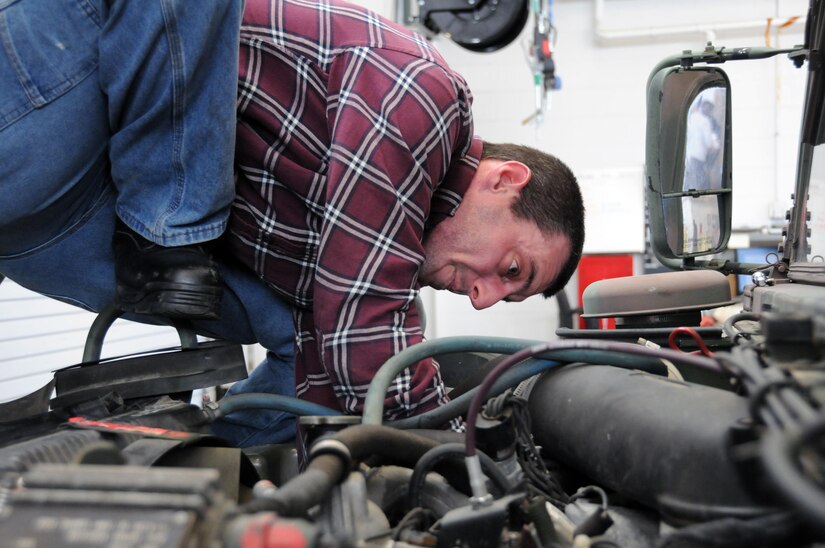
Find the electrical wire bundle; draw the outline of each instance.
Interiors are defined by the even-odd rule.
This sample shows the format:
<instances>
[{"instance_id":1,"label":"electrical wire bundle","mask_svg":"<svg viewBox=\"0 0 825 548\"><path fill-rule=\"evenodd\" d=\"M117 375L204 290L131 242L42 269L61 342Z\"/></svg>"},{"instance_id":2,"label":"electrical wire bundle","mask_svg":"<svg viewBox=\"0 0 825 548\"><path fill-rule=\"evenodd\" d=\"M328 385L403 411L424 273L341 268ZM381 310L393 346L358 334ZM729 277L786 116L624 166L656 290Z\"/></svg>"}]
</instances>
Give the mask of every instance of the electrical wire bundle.
<instances>
[{"instance_id":1,"label":"electrical wire bundle","mask_svg":"<svg viewBox=\"0 0 825 548\"><path fill-rule=\"evenodd\" d=\"M811 525L825 533L825 453L822 448L825 437L825 413L821 407L817 409L797 382L785 371L777 367L764 366L759 354L753 345L744 344L734 348L729 355L717 355L718 359L727 366L740 382L743 389L749 397L752 417L766 426L761 439L761 455L767 473L784 498L801 512Z\"/></svg>"},{"instance_id":2,"label":"electrical wire bundle","mask_svg":"<svg viewBox=\"0 0 825 548\"><path fill-rule=\"evenodd\" d=\"M528 489L536 492L546 498L557 507L562 508L569 502L570 498L564 491L554 476L550 473L533 440L531 420L526 400L514 395L509 389L503 394L489 401L485 408L485 412L491 416L501 415L504 409L509 407L513 414L514 424L516 431L516 452L517 458L527 481Z\"/></svg>"}]
</instances>

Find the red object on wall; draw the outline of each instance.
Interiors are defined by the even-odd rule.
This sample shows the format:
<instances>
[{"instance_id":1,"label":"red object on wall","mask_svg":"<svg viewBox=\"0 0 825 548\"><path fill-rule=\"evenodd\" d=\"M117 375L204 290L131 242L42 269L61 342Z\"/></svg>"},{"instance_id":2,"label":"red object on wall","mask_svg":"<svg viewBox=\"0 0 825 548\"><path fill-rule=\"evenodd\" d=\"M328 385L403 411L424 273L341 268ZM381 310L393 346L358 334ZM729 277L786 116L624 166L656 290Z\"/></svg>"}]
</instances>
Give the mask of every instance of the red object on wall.
<instances>
[{"instance_id":1,"label":"red object on wall","mask_svg":"<svg viewBox=\"0 0 825 548\"><path fill-rule=\"evenodd\" d=\"M582 296L587 286L596 281L633 275L633 256L628 254L621 255L586 255L580 260L577 277L578 285L578 304L581 308L583 303ZM611 318L598 319L598 328L605 329L615 329L615 321ZM579 328L585 328L585 321L579 318Z\"/></svg>"}]
</instances>

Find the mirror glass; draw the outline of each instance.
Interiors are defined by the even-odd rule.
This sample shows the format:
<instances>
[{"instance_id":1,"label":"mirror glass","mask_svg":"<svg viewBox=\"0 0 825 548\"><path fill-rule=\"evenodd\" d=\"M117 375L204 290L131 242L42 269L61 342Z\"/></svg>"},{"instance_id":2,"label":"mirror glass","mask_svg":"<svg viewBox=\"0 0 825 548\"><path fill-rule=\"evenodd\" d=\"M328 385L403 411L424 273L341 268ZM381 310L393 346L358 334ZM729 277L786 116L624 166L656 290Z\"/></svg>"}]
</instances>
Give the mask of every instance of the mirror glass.
<instances>
[{"instance_id":1,"label":"mirror glass","mask_svg":"<svg viewBox=\"0 0 825 548\"><path fill-rule=\"evenodd\" d=\"M686 128L685 159L683 191L718 189L722 189L723 161L722 148L724 141L726 89L722 87L713 87L702 90L692 102L688 110Z\"/></svg>"},{"instance_id":2,"label":"mirror glass","mask_svg":"<svg viewBox=\"0 0 825 548\"><path fill-rule=\"evenodd\" d=\"M668 225L668 231L675 229L681 232L673 238L669 233L668 238L678 242L673 249L681 249L684 255L699 253L714 249L720 245L721 235L721 228L719 210L716 196L702 196L700 197L684 197L680 198L682 215L680 224L674 226Z\"/></svg>"},{"instance_id":3,"label":"mirror glass","mask_svg":"<svg viewBox=\"0 0 825 548\"><path fill-rule=\"evenodd\" d=\"M652 232L658 229L659 235L652 234L654 249L660 258L683 258L716 253L725 248L729 234L731 185L730 176L730 101L728 79L720 69L704 67L700 69L666 69L652 82L649 96L656 111L649 115L648 142L649 207Z\"/></svg>"}]
</instances>

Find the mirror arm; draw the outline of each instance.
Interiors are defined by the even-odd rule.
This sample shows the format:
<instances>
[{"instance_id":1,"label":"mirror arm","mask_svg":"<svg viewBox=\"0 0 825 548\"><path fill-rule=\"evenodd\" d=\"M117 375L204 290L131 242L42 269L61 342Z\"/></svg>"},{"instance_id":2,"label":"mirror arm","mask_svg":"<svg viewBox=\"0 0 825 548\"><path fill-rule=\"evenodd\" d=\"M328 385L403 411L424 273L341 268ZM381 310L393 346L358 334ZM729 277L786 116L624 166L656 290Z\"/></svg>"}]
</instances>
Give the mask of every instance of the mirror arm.
<instances>
[{"instance_id":1,"label":"mirror arm","mask_svg":"<svg viewBox=\"0 0 825 548\"><path fill-rule=\"evenodd\" d=\"M688 68L697 63L719 64L729 61L763 59L786 53L798 68L801 64L800 55L806 55L803 45L790 48L751 47L737 48L714 47L710 41L704 50L698 51L685 50L682 54L678 54L667 57L655 65L648 79L648 87L654 76L662 69L678 65Z\"/></svg>"},{"instance_id":2,"label":"mirror arm","mask_svg":"<svg viewBox=\"0 0 825 548\"><path fill-rule=\"evenodd\" d=\"M712 195L714 196L724 194L729 194L733 191L729 189L699 190L691 189L679 192L661 193L661 196L664 198L695 197L709 196Z\"/></svg>"},{"instance_id":3,"label":"mirror arm","mask_svg":"<svg viewBox=\"0 0 825 548\"><path fill-rule=\"evenodd\" d=\"M698 53L698 59L695 58L695 54L683 57L683 66L685 62L692 63L694 62L715 63L723 63L727 61L746 60L764 59L783 54L792 54L797 52L802 49L802 45L789 48L750 47L740 48L733 48L727 49L723 47L715 48L709 42L704 51ZM690 56L690 61L685 59Z\"/></svg>"}]
</instances>

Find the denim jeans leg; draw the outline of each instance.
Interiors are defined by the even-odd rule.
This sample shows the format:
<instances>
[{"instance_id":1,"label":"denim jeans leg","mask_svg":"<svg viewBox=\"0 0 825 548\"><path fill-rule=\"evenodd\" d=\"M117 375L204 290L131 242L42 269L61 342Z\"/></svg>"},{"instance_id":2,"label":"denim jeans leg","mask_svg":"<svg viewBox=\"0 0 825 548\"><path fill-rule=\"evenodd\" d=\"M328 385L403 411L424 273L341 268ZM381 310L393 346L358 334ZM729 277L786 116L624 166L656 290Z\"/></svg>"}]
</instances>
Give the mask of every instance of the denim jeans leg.
<instances>
[{"instance_id":1,"label":"denim jeans leg","mask_svg":"<svg viewBox=\"0 0 825 548\"><path fill-rule=\"evenodd\" d=\"M228 440L239 447L286 442L295 437L296 419L292 414L274 410L254 409L253 410L237 411L213 423L210 430L213 434ZM294 360L286 360L272 352L267 352L266 359L254 369L248 378L233 385L226 396L254 393L278 394L294 396Z\"/></svg>"},{"instance_id":2,"label":"denim jeans leg","mask_svg":"<svg viewBox=\"0 0 825 548\"><path fill-rule=\"evenodd\" d=\"M247 379L238 382L230 388L228 395L255 393L277 394L295 396L294 370L295 340L292 307L246 268L226 258L218 257L225 286L224 300L239 303L236 307L224 306L220 320L206 320L195 322L198 329L227 338L237 339L251 331L256 339L267 351L265 360L255 368ZM267 443L280 443L293 438L295 431L295 418L289 414L272 410L256 409L247 411L239 411L215 422L212 427L212 432L242 447Z\"/></svg>"},{"instance_id":3,"label":"denim jeans leg","mask_svg":"<svg viewBox=\"0 0 825 548\"><path fill-rule=\"evenodd\" d=\"M0 272L20 285L36 292L91 311L99 311L115 300L114 260L110 242L115 220L114 211L114 189L108 185L79 219L60 233L54 235L42 244L16 254L0 255Z\"/></svg>"},{"instance_id":4,"label":"denim jeans leg","mask_svg":"<svg viewBox=\"0 0 825 548\"><path fill-rule=\"evenodd\" d=\"M100 83L108 99L108 118L111 128L110 153L113 179L118 190L117 214L126 224L145 237L165 246L181 245L215 239L224 230L234 192L233 163L234 152L239 34L243 0L155 0L149 1L115 0L110 4L100 36Z\"/></svg>"},{"instance_id":5,"label":"denim jeans leg","mask_svg":"<svg viewBox=\"0 0 825 548\"><path fill-rule=\"evenodd\" d=\"M75 204L88 204L90 190L84 177L106 156L111 162L111 173L118 190L118 213L133 229L162 245L180 245L213 239L223 231L234 194L232 166L235 140L238 39L243 0L165 0L129 1L77 0L69 3L50 0L19 0L0 4L0 178L5 196L14 197L0 202L0 229L28 217L35 233L26 235L33 241L59 224L70 225L83 211L65 211L53 206L68 195ZM42 231L32 217L37 213L46 222ZM11 242L16 252L30 246ZM0 243L0 252L10 250Z\"/></svg>"},{"instance_id":6,"label":"denim jeans leg","mask_svg":"<svg viewBox=\"0 0 825 548\"><path fill-rule=\"evenodd\" d=\"M0 188L4 197L0 202L0 255L16 254L46 243L76 223L98 199L108 171L106 149L109 135L105 97L97 82L97 39L101 22L99 14L81 9L81 3L56 3L49 0L22 0L0 7L0 159Z\"/></svg>"}]
</instances>

